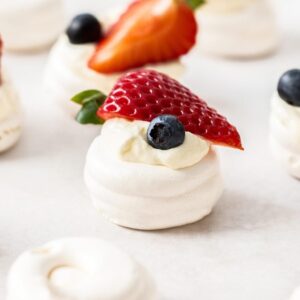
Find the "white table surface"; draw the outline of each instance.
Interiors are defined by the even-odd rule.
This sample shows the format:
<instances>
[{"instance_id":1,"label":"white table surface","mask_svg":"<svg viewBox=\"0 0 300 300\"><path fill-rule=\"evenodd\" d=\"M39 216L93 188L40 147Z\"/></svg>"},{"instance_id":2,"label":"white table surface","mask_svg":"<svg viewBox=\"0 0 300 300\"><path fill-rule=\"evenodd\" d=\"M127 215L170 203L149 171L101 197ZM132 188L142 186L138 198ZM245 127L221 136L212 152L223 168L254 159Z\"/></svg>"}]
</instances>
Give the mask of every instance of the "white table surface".
<instances>
[{"instance_id":1,"label":"white table surface","mask_svg":"<svg viewBox=\"0 0 300 300\"><path fill-rule=\"evenodd\" d=\"M271 158L268 143L268 121L270 100L280 74L287 69L300 66L300 0L279 0L277 9L283 36L279 51L274 55L265 59L244 61L232 61L203 56L196 52L186 59L187 71L184 82L231 120L240 130L246 148L245 152L221 149L222 164L226 185L226 191L213 213L203 221L183 227L155 232L143 232L125 229L109 223L101 218L92 206L82 179L82 171L88 146L99 131L98 127L81 126L69 119L50 101L46 101L41 91L41 77L47 53L31 55L6 55L5 63L20 93L25 115L23 136L16 148L0 157L0 299L4 299L6 276L10 265L21 252L30 247L65 236L93 236L107 239L130 253L149 269L156 281L162 299L245 300L283 300L288 298L294 288L300 284L300 182L289 177ZM125 1L83 0L68 0L68 14L98 8L98 11L111 4Z\"/></svg>"}]
</instances>

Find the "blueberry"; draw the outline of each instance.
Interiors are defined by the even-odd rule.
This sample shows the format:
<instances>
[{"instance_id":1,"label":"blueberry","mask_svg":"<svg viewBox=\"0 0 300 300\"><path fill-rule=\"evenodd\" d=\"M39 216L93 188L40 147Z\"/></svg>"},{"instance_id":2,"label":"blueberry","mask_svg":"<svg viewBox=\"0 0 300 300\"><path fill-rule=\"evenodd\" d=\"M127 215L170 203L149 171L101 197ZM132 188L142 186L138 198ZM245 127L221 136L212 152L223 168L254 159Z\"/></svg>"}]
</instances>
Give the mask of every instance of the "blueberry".
<instances>
[{"instance_id":1,"label":"blueberry","mask_svg":"<svg viewBox=\"0 0 300 300\"><path fill-rule=\"evenodd\" d=\"M289 104L295 106L300 106L300 69L293 69L284 73L281 77L278 84L278 92L281 98Z\"/></svg>"},{"instance_id":2,"label":"blueberry","mask_svg":"<svg viewBox=\"0 0 300 300\"><path fill-rule=\"evenodd\" d=\"M154 148L162 150L166 150L180 146L184 142L185 138L185 130L183 125L175 116L171 115L162 115L153 119L150 124L147 131L147 140L150 145Z\"/></svg>"},{"instance_id":3,"label":"blueberry","mask_svg":"<svg viewBox=\"0 0 300 300\"><path fill-rule=\"evenodd\" d=\"M97 18L91 14L81 14L74 17L71 22L66 32L70 42L73 44L82 44L98 42L103 36L102 27Z\"/></svg>"}]
</instances>

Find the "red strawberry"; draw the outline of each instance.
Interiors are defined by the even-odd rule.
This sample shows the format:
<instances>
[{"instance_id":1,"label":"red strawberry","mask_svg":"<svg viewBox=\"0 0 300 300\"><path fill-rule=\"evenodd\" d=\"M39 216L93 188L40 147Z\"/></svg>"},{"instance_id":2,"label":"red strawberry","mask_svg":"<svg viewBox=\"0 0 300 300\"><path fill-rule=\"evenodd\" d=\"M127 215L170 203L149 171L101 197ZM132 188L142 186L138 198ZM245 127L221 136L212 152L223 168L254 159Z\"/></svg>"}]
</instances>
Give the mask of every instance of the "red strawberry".
<instances>
[{"instance_id":1,"label":"red strawberry","mask_svg":"<svg viewBox=\"0 0 300 300\"><path fill-rule=\"evenodd\" d=\"M109 73L120 72L135 68L140 67L146 64L170 61L176 59L190 50L196 41L197 26L193 10L182 0L135 0L108 33L107 37L101 41L97 47L96 51L89 62L89 67L101 73Z\"/></svg>"},{"instance_id":2,"label":"red strawberry","mask_svg":"<svg viewBox=\"0 0 300 300\"><path fill-rule=\"evenodd\" d=\"M99 109L97 113L99 117L105 120L118 117L130 120L137 120L150 121L156 117L163 114L170 114L175 116L183 123L185 130L200 136L213 143L232 147L234 148L243 149L240 137L237 129L228 122L225 117L218 114L215 110L211 108L202 100L188 89L175 80L163 74L150 70L140 70L127 73L119 79L114 88L103 104Z\"/></svg>"}]
</instances>

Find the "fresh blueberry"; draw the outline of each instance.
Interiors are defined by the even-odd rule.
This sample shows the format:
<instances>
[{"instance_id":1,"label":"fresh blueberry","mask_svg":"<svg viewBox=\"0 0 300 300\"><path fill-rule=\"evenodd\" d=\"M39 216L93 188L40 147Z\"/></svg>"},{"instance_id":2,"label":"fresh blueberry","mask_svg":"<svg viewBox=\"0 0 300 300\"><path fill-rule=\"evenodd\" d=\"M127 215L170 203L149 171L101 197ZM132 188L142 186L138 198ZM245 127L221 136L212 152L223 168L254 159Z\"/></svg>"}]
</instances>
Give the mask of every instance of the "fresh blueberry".
<instances>
[{"instance_id":1,"label":"fresh blueberry","mask_svg":"<svg viewBox=\"0 0 300 300\"><path fill-rule=\"evenodd\" d=\"M283 74L280 79L278 85L278 92L281 98L287 102L289 104L295 106L300 106L300 69L292 69Z\"/></svg>"},{"instance_id":2,"label":"fresh blueberry","mask_svg":"<svg viewBox=\"0 0 300 300\"><path fill-rule=\"evenodd\" d=\"M73 44L78 44L95 43L99 41L103 36L102 27L97 18L91 14L81 14L74 17L71 22L66 32L70 42Z\"/></svg>"},{"instance_id":3,"label":"fresh blueberry","mask_svg":"<svg viewBox=\"0 0 300 300\"><path fill-rule=\"evenodd\" d=\"M185 130L183 125L175 116L171 115L162 115L153 119L150 124L147 131L147 140L150 145L154 148L162 150L166 150L180 146L184 142L185 138Z\"/></svg>"}]
</instances>

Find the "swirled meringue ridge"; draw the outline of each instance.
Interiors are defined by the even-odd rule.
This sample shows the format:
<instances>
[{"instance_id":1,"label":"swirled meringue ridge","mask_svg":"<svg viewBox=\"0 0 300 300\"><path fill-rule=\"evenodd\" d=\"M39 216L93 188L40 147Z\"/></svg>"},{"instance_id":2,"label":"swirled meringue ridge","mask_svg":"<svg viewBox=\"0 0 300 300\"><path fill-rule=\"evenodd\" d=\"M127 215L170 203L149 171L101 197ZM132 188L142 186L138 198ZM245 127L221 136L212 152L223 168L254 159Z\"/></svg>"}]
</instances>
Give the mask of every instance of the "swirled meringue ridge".
<instances>
[{"instance_id":1,"label":"swirled meringue ridge","mask_svg":"<svg viewBox=\"0 0 300 300\"><path fill-rule=\"evenodd\" d=\"M7 300L100 300L104 299L109 300L141 300L139 299L151 300L155 300L155 292L153 283L144 269L127 255L109 243L100 239L90 238L66 238L48 243L42 247L27 251L18 258L11 268L8 278L8 291Z\"/></svg>"}]
</instances>

